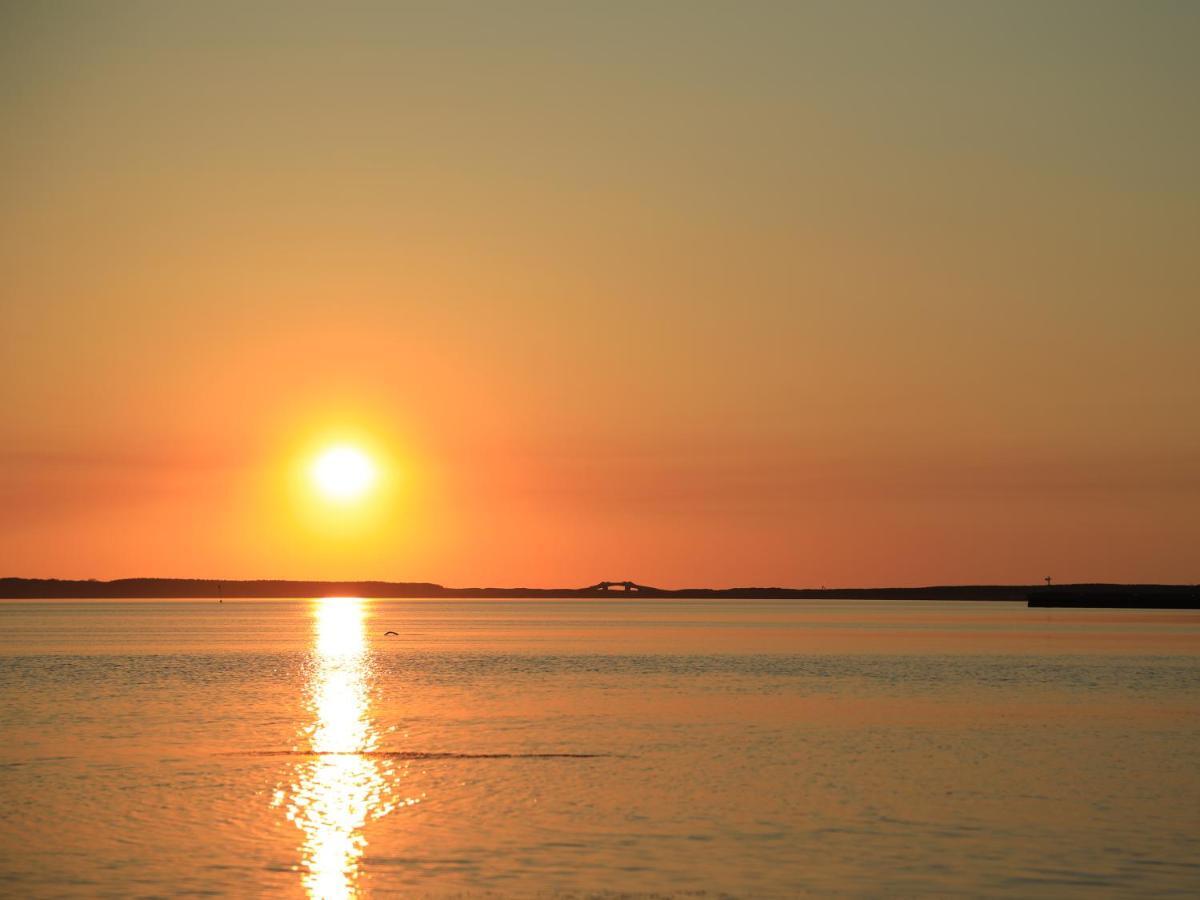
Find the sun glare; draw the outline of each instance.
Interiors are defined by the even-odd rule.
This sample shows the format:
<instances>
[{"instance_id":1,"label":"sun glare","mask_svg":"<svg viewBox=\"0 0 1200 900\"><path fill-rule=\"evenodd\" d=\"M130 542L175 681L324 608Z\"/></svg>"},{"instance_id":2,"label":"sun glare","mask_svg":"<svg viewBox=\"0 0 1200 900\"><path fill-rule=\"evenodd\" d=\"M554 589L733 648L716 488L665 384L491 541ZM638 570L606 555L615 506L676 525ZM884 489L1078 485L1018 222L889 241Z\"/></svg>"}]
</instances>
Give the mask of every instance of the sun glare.
<instances>
[{"instance_id":1,"label":"sun glare","mask_svg":"<svg viewBox=\"0 0 1200 900\"><path fill-rule=\"evenodd\" d=\"M362 497L376 481L377 473L374 463L363 451L351 446L337 446L324 451L315 460L311 469L312 480L318 491L327 498L339 501L351 501Z\"/></svg>"}]
</instances>

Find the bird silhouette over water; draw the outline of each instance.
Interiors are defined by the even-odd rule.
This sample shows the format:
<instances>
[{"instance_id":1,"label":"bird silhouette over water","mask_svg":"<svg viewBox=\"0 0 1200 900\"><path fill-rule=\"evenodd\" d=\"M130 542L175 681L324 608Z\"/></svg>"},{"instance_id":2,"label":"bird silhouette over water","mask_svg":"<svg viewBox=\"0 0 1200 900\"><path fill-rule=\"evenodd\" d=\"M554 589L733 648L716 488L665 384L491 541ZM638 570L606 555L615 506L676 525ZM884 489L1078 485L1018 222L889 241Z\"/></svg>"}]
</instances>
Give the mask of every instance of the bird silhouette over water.
<instances>
[{"instance_id":1,"label":"bird silhouette over water","mask_svg":"<svg viewBox=\"0 0 1200 900\"><path fill-rule=\"evenodd\" d=\"M398 636L398 633L394 631L386 631L384 636Z\"/></svg>"}]
</instances>

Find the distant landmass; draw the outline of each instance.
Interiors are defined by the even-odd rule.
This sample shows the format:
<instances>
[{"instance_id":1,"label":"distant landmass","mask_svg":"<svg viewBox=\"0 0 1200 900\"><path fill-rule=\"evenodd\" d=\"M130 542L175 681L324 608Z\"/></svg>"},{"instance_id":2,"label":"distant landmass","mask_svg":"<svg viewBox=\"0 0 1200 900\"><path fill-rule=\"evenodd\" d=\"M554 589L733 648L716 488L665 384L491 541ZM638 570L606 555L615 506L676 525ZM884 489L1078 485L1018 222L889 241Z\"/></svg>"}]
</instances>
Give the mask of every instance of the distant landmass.
<instances>
[{"instance_id":1,"label":"distant landmass","mask_svg":"<svg viewBox=\"0 0 1200 900\"><path fill-rule=\"evenodd\" d=\"M1200 587L1193 585L1064 585L1050 588L1039 588L1030 593L1028 603L1029 607L1054 608L1133 608L1156 609L1200 609Z\"/></svg>"},{"instance_id":2,"label":"distant landmass","mask_svg":"<svg viewBox=\"0 0 1200 900\"><path fill-rule=\"evenodd\" d=\"M108 581L12 578L0 578L0 599L167 599L284 598L335 596L382 598L564 598L630 597L672 599L895 599L1002 601L1027 601L1031 607L1163 608L1200 609L1200 588L1194 585L1072 584L1052 587L1012 585L958 585L917 587L811 588L754 587L662 589L630 582L602 582L578 588L543 588L505 587L455 588L424 582L176 579L172 578L133 578Z\"/></svg>"}]
</instances>

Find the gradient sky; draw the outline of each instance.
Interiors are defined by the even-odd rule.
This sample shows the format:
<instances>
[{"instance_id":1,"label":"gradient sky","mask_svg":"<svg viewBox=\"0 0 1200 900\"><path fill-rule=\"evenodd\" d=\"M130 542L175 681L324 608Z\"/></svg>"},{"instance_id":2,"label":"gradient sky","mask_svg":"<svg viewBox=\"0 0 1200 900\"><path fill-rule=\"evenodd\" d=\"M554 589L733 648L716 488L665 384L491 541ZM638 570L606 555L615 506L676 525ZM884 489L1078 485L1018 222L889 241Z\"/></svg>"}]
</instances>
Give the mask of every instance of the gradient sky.
<instances>
[{"instance_id":1,"label":"gradient sky","mask_svg":"<svg viewBox=\"0 0 1200 900\"><path fill-rule=\"evenodd\" d=\"M1200 581L1200 6L1192 2L1094 3L4 3L0 15L0 271L0 574L104 578L136 575L430 580L453 585L581 585L609 577L660 585L845 585L1112 580ZM306 458L333 439L362 443L388 473L387 489L354 514L324 510L294 477Z\"/></svg>"}]
</instances>

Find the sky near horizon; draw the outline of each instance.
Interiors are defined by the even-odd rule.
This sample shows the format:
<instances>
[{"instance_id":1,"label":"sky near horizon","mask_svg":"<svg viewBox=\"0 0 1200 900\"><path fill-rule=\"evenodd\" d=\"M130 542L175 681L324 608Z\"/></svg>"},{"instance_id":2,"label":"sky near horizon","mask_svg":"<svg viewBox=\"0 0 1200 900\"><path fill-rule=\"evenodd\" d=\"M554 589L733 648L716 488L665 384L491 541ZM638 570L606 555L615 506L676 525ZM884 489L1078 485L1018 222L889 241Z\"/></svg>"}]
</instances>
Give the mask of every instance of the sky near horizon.
<instances>
[{"instance_id":1,"label":"sky near horizon","mask_svg":"<svg viewBox=\"0 0 1200 900\"><path fill-rule=\"evenodd\" d=\"M0 7L0 161L5 169L0 220L0 576L381 578L461 585L574 585L625 578L656 585L846 585L1064 581L1200 582L1200 115L1200 7L1192 3L63 3ZM341 442L365 449L382 474L369 499L351 508L323 504L300 474L321 448Z\"/></svg>"}]
</instances>

